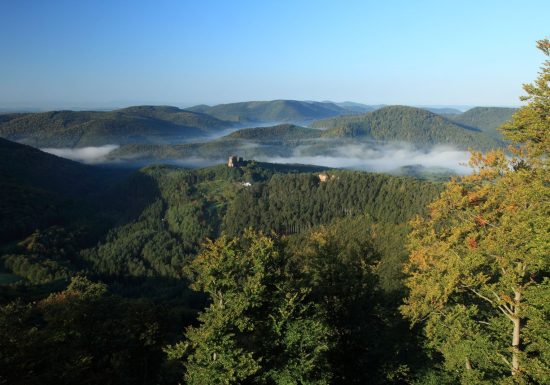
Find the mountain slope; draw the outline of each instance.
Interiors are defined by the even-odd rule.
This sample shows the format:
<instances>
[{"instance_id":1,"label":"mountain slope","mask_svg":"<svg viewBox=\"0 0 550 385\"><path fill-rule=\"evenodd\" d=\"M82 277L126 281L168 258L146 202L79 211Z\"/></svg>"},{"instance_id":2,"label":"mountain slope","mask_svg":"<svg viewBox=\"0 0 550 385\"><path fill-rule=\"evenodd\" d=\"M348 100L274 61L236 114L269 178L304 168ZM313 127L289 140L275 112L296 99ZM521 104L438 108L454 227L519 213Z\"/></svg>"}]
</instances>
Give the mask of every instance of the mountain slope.
<instances>
[{"instance_id":1,"label":"mountain slope","mask_svg":"<svg viewBox=\"0 0 550 385\"><path fill-rule=\"evenodd\" d=\"M320 137L321 133L321 130L302 127L290 124L285 124L269 127L247 128L236 131L224 137L230 139L245 139L258 141L279 140L294 140L316 138Z\"/></svg>"},{"instance_id":2,"label":"mountain slope","mask_svg":"<svg viewBox=\"0 0 550 385\"><path fill-rule=\"evenodd\" d=\"M362 115L341 117L317 121L312 124L312 127L327 129L322 136L329 137L361 137L374 140L408 142L419 145L449 144L464 148L470 147L481 148L488 148L501 146L500 142L486 135L478 129L461 126L443 117L425 110L406 106L390 106Z\"/></svg>"},{"instance_id":3,"label":"mountain slope","mask_svg":"<svg viewBox=\"0 0 550 385\"><path fill-rule=\"evenodd\" d=\"M73 147L96 146L108 144L119 144L149 142L167 142L171 140L183 140L207 135L226 128L231 127L231 123L222 121L204 114L181 110L175 107L155 106L138 106L107 112L85 111L56 111L40 113L22 114L10 114L4 117L0 116L0 137L25 143L39 147Z\"/></svg>"},{"instance_id":4,"label":"mountain slope","mask_svg":"<svg viewBox=\"0 0 550 385\"><path fill-rule=\"evenodd\" d=\"M219 119L242 123L296 122L297 123L352 113L351 111L332 103L315 102L311 102L291 100L275 100L273 101L257 101L223 104L212 106L201 105L192 107L187 110L191 111L205 113Z\"/></svg>"},{"instance_id":5,"label":"mountain slope","mask_svg":"<svg viewBox=\"0 0 550 385\"><path fill-rule=\"evenodd\" d=\"M83 201L95 194L101 189L101 185L108 185L128 171L96 168L54 156L28 146L16 143L0 138L0 241L26 235L36 229L68 221L76 215L85 211Z\"/></svg>"},{"instance_id":6,"label":"mountain slope","mask_svg":"<svg viewBox=\"0 0 550 385\"><path fill-rule=\"evenodd\" d=\"M64 197L82 197L97 189L97 183L99 179L103 179L110 175L116 175L123 172L112 169L101 168L89 166L49 154L32 147L13 142L0 138L0 179L3 184L11 183L51 192Z\"/></svg>"},{"instance_id":7,"label":"mountain slope","mask_svg":"<svg viewBox=\"0 0 550 385\"><path fill-rule=\"evenodd\" d=\"M124 145L108 154L108 159L113 160L121 159L147 162L152 160L175 161L179 164L194 167L208 165L226 160L228 156L237 154L248 159L270 156L285 157L291 156L296 146L318 139L323 134L321 130L297 126L290 124L282 124L277 126L240 129L226 136L205 142L178 144L132 144Z\"/></svg>"},{"instance_id":8,"label":"mountain slope","mask_svg":"<svg viewBox=\"0 0 550 385\"><path fill-rule=\"evenodd\" d=\"M499 131L497 129L510 119L513 114L516 110L515 108L489 107L475 107L461 114L449 117L450 120L457 123L471 127L475 127L480 129L488 135L496 139L502 140L503 138Z\"/></svg>"}]
</instances>

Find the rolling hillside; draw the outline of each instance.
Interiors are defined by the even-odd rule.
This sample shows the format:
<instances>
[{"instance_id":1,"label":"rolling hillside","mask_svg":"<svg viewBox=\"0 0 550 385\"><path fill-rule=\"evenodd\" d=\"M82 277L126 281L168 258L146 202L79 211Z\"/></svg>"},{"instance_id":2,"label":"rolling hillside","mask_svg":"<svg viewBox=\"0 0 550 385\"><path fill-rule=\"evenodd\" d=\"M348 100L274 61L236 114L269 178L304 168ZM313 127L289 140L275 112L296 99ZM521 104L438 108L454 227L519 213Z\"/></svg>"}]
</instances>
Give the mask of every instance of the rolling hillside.
<instances>
[{"instance_id":1,"label":"rolling hillside","mask_svg":"<svg viewBox=\"0 0 550 385\"><path fill-rule=\"evenodd\" d=\"M421 145L449 144L462 148L472 147L477 148L489 148L502 146L500 142L486 135L480 129L461 126L443 117L425 110L406 106L389 106L364 115L340 117L313 122L312 127L326 129L322 136L329 138L348 137L362 137L382 141L398 141Z\"/></svg>"},{"instance_id":2,"label":"rolling hillside","mask_svg":"<svg viewBox=\"0 0 550 385\"><path fill-rule=\"evenodd\" d=\"M103 191L110 190L105 186L110 186L121 177L128 174L128 170L94 167L85 165L48 154L29 146L16 143L0 138L0 241L27 234L34 230L48 225L52 225L73 220L88 210L82 202L87 201L89 203Z\"/></svg>"},{"instance_id":3,"label":"rolling hillside","mask_svg":"<svg viewBox=\"0 0 550 385\"><path fill-rule=\"evenodd\" d=\"M157 106L138 106L107 112L85 111L56 111L40 113L0 115L0 137L32 145L38 147L77 147L149 142L158 143L164 143L175 140L186 140L191 138L202 137L215 133L232 126L230 122L225 122L204 114L187 111L175 107Z\"/></svg>"},{"instance_id":4,"label":"rolling hillside","mask_svg":"<svg viewBox=\"0 0 550 385\"><path fill-rule=\"evenodd\" d=\"M475 127L480 129L488 135L501 141L503 138L497 128L501 126L509 119L516 110L515 108L489 107L475 107L461 114L450 116L449 119L457 123L470 127Z\"/></svg>"},{"instance_id":5,"label":"rolling hillside","mask_svg":"<svg viewBox=\"0 0 550 385\"><path fill-rule=\"evenodd\" d=\"M236 139L244 139L260 141L277 140L294 140L316 138L320 137L321 133L321 130L302 127L290 124L285 124L269 127L247 128L236 131L226 136L225 138Z\"/></svg>"},{"instance_id":6,"label":"rolling hillside","mask_svg":"<svg viewBox=\"0 0 550 385\"><path fill-rule=\"evenodd\" d=\"M204 113L215 117L219 119L245 124L250 123L277 123L286 122L301 123L331 117L353 113L354 112L332 103L299 101L291 100L276 100L272 101L257 101L223 104L212 106L201 105L192 107L187 110L191 111Z\"/></svg>"}]
</instances>

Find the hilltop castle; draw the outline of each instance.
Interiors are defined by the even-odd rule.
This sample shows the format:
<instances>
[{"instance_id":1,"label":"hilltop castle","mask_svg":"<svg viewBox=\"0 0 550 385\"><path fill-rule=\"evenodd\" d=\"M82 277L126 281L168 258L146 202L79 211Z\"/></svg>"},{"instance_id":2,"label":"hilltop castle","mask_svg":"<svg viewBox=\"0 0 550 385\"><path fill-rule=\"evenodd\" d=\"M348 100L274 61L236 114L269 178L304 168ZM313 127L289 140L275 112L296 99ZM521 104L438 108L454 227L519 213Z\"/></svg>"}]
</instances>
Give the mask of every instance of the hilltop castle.
<instances>
[{"instance_id":1,"label":"hilltop castle","mask_svg":"<svg viewBox=\"0 0 550 385\"><path fill-rule=\"evenodd\" d=\"M244 165L244 161L242 157L238 157L235 155L233 155L229 157L228 161L227 166L231 168L235 167L239 167Z\"/></svg>"}]
</instances>

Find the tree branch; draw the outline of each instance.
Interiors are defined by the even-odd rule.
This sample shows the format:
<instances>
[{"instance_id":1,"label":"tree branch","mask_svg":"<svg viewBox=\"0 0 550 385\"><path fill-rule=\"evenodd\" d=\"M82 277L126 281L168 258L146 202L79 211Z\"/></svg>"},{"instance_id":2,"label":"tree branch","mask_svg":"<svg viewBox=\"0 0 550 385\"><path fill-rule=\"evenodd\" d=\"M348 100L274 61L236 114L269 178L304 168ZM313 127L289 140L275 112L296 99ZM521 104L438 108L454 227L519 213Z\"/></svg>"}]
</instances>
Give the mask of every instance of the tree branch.
<instances>
[{"instance_id":1,"label":"tree branch","mask_svg":"<svg viewBox=\"0 0 550 385\"><path fill-rule=\"evenodd\" d=\"M466 286L462 286L465 288L469 290L475 294L479 297L487 301L493 305L495 305L495 302L470 287Z\"/></svg>"},{"instance_id":2,"label":"tree branch","mask_svg":"<svg viewBox=\"0 0 550 385\"><path fill-rule=\"evenodd\" d=\"M512 367L511 363L501 354L501 353L498 352L496 353L511 369Z\"/></svg>"},{"instance_id":3,"label":"tree branch","mask_svg":"<svg viewBox=\"0 0 550 385\"><path fill-rule=\"evenodd\" d=\"M501 310L502 313L507 316L507 319L508 317L510 321L514 321L514 316L510 315L507 310L506 308L506 310L501 306L497 306L499 310Z\"/></svg>"}]
</instances>

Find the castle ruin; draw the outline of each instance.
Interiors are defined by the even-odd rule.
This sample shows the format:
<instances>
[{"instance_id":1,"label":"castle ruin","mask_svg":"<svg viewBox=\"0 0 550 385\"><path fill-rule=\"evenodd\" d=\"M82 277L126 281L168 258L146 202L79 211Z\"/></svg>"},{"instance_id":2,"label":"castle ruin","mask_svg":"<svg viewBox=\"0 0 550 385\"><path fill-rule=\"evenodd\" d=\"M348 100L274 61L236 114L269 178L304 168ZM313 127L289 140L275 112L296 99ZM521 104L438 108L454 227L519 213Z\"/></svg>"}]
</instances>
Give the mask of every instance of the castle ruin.
<instances>
[{"instance_id":1,"label":"castle ruin","mask_svg":"<svg viewBox=\"0 0 550 385\"><path fill-rule=\"evenodd\" d=\"M233 155L229 157L227 165L230 168L243 166L244 165L244 161L242 157L238 157L235 155Z\"/></svg>"}]
</instances>

